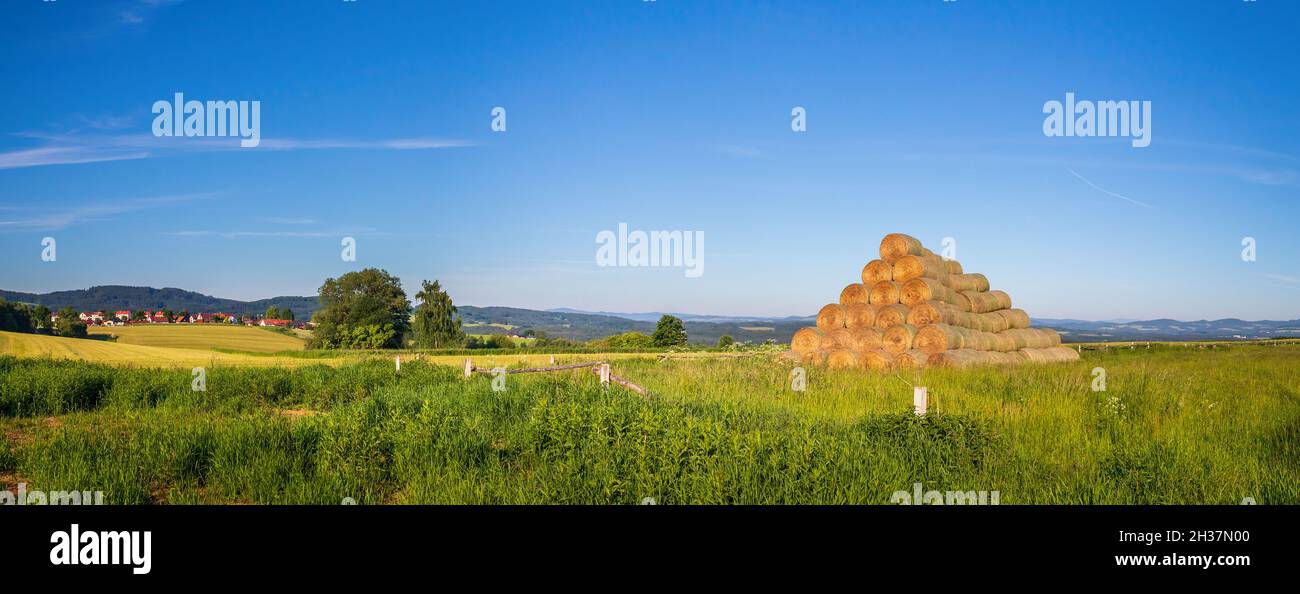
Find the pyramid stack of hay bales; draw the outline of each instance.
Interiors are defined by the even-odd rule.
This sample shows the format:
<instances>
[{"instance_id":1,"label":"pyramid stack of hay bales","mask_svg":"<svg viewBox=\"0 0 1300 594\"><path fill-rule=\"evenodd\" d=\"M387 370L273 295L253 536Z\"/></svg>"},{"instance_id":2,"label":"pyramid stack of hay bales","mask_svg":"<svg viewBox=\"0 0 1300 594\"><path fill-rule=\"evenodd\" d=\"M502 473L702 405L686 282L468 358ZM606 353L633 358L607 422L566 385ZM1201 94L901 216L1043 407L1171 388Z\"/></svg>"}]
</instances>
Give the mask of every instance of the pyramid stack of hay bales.
<instances>
[{"instance_id":1,"label":"pyramid stack of hay bales","mask_svg":"<svg viewBox=\"0 0 1300 594\"><path fill-rule=\"evenodd\" d=\"M816 326L800 329L791 341L792 352L802 361L838 369L887 369L932 366L960 367L1077 361L1078 352L1062 346L1060 335L1053 329L1031 328L1028 313L1013 306L1009 293L992 289L986 275L966 272L957 261L943 259L906 234L887 234L880 244L880 258L868 262L861 271L860 282L847 285L841 293L839 302L825 305L817 315Z\"/></svg>"}]
</instances>

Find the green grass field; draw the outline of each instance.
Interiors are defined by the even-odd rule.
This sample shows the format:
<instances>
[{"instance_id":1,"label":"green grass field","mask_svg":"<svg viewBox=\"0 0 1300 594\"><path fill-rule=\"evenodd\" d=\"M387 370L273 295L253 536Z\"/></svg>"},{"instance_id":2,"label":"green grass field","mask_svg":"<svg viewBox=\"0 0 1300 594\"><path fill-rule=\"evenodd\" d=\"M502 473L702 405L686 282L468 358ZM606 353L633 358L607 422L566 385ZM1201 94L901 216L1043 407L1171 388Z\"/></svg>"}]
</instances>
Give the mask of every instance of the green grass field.
<instances>
[{"instance_id":1,"label":"green grass field","mask_svg":"<svg viewBox=\"0 0 1300 594\"><path fill-rule=\"evenodd\" d=\"M278 352L304 349L305 342L300 338L262 328L237 325L199 324L162 324L152 325L139 324L127 326L105 327L90 327L89 334L115 336L118 343L145 346L207 350L217 348L253 352Z\"/></svg>"},{"instance_id":2,"label":"green grass field","mask_svg":"<svg viewBox=\"0 0 1300 594\"><path fill-rule=\"evenodd\" d=\"M46 358L0 357L0 482L48 490L102 490L111 503L338 503L348 496L362 503L542 503L635 504L650 496L662 504L888 504L893 493L920 481L928 490L999 491L1001 504L1238 504L1247 496L1262 504L1300 504L1300 348L1288 345L1090 350L1075 364L878 374L809 370L806 392L791 391L789 365L770 357L669 359L631 355L614 360L615 372L653 390L648 400L615 386L604 391L589 371L511 375L500 393L484 375L465 380L455 365L464 358L409 360L397 374L390 358L350 359L334 367L299 358L299 367L216 367L207 373L206 391L192 391L189 370L127 368ZM913 383L929 387L932 414L918 418L909 411ZM1092 391L1096 367L1106 370L1106 391Z\"/></svg>"}]
</instances>

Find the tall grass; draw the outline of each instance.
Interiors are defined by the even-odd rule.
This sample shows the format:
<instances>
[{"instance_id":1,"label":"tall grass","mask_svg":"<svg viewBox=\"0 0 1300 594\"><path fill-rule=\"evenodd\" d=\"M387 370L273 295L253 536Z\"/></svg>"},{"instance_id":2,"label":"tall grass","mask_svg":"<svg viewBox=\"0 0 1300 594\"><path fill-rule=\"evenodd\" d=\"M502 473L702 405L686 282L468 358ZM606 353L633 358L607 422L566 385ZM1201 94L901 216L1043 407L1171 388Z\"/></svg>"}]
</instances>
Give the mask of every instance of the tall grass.
<instances>
[{"instance_id":1,"label":"tall grass","mask_svg":"<svg viewBox=\"0 0 1300 594\"><path fill-rule=\"evenodd\" d=\"M638 503L649 496L659 503L888 503L892 494L921 481L926 489L999 491L1001 503L1234 504L1249 496L1261 503L1300 503L1300 348L1244 347L1209 352L1164 348L1089 353L1076 365L936 371L891 375L809 370L807 391L791 391L788 367L767 358L739 360L629 360L617 362L617 371L654 391L647 401L617 387L602 389L589 371L509 376L505 392L492 392L488 378L462 379L458 370L412 360L397 374L388 362L373 361L338 367L209 370L206 392L191 392L189 373L0 358L0 429L25 431L8 464L38 489L101 490L112 503L338 503L348 496L362 503ZM912 383L929 387L932 414L919 418L909 412ZM1106 369L1107 391L1092 392L1093 367ZM28 422L43 415L57 415L58 424ZM282 411L299 407L320 413L288 416Z\"/></svg>"}]
</instances>

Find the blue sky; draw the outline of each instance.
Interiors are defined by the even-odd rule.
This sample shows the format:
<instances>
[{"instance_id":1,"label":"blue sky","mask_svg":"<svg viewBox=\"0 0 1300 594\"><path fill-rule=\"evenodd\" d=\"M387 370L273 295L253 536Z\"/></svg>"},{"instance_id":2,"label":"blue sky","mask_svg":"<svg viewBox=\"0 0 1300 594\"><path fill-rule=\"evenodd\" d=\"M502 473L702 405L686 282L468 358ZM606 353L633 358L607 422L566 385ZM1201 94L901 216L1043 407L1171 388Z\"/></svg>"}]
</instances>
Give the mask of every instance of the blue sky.
<instances>
[{"instance_id":1,"label":"blue sky","mask_svg":"<svg viewBox=\"0 0 1300 594\"><path fill-rule=\"evenodd\" d=\"M242 300L314 292L325 278L371 265L394 272L412 292L422 278L440 279L458 304L753 315L809 315L856 278L886 232L906 231L937 251L944 237L956 239L957 258L1038 318L1299 318L1300 118L1297 114L1300 4L1275 0L1182 2L749 2L655 1L464 3L378 1L263 2L7 0L0 11L0 226L0 288L41 292L110 284L174 286ZM262 147L239 148L235 139L153 137L151 105L178 92L197 100L259 100ZM1079 99L1152 102L1151 146L1135 149L1128 138L1048 138L1043 133L1043 104L1071 92ZM623 222L633 229L703 231L705 275L688 279L679 268L598 268L595 236ZM357 262L339 258L343 236L357 239ZM491 109L507 108L507 131L493 133ZM807 111L807 132L791 131L791 108ZM57 261L41 261L41 239L57 239ZM1256 239L1257 260L1241 260L1243 237Z\"/></svg>"}]
</instances>

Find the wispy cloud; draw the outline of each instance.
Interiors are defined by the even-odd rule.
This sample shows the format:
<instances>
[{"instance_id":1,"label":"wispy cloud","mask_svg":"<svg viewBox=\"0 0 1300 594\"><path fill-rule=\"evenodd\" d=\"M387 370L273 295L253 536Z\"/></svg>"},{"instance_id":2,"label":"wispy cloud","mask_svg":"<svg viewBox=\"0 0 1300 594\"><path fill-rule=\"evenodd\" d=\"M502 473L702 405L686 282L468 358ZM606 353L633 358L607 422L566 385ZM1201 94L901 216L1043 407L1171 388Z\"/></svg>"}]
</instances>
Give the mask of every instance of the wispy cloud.
<instances>
[{"instance_id":1,"label":"wispy cloud","mask_svg":"<svg viewBox=\"0 0 1300 594\"><path fill-rule=\"evenodd\" d=\"M1150 205L1145 203L1128 197L1123 195L1103 188L1095 184L1072 169L1069 169L1069 172L1089 186L1105 194L1122 199L1133 204L1149 208L1154 208Z\"/></svg>"},{"instance_id":2,"label":"wispy cloud","mask_svg":"<svg viewBox=\"0 0 1300 594\"><path fill-rule=\"evenodd\" d=\"M53 134L28 132L17 135L41 141L43 146L0 153L0 170L53 165L61 165L164 157L190 153L231 151L363 150L430 150L474 146L473 141L420 137L372 140L338 139L263 138L257 148L241 148L238 137L156 137L151 134L113 135Z\"/></svg>"},{"instance_id":3,"label":"wispy cloud","mask_svg":"<svg viewBox=\"0 0 1300 594\"><path fill-rule=\"evenodd\" d=\"M1289 284L1300 284L1300 277L1290 275L1271 273L1263 273L1262 276L1281 282Z\"/></svg>"},{"instance_id":4,"label":"wispy cloud","mask_svg":"<svg viewBox=\"0 0 1300 594\"><path fill-rule=\"evenodd\" d=\"M12 230L29 231L57 231L82 223L109 219L115 216L135 212L171 205L186 203L210 197L215 194L203 193L128 199L64 207L53 207L48 210L34 208L15 209L15 211L32 213L15 218L0 219L0 231Z\"/></svg>"},{"instance_id":5,"label":"wispy cloud","mask_svg":"<svg viewBox=\"0 0 1300 594\"><path fill-rule=\"evenodd\" d=\"M369 227L360 228L325 230L286 230L282 229L270 230L188 230L166 231L159 233L164 236L181 237L198 237L245 238L270 237L277 238L319 238L328 237L341 238L347 236L384 236L389 234Z\"/></svg>"}]
</instances>

